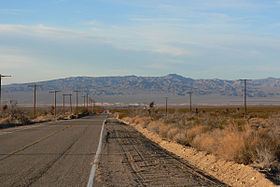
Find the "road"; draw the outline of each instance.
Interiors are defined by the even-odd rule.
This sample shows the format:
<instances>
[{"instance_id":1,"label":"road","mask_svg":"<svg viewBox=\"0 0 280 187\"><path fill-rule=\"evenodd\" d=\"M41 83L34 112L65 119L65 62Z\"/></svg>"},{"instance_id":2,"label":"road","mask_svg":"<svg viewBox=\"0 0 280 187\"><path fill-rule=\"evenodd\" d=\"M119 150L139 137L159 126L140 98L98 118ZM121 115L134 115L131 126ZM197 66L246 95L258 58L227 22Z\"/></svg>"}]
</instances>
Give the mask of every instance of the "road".
<instances>
[{"instance_id":1,"label":"road","mask_svg":"<svg viewBox=\"0 0 280 187\"><path fill-rule=\"evenodd\" d=\"M160 147L146 138L130 126L120 123L115 120L107 120L105 138L108 131L110 133L107 140L103 145L102 153L99 161L99 165L97 171L97 175L95 179L95 186L226 186L214 178L205 174L178 157Z\"/></svg>"},{"instance_id":2,"label":"road","mask_svg":"<svg viewBox=\"0 0 280 187\"><path fill-rule=\"evenodd\" d=\"M106 116L96 116L75 120L46 123L30 126L0 130L0 186L87 186L88 182L92 181L94 186L216 186L223 185L222 183L191 166L186 162L156 145L143 136L131 127L112 119L108 120L105 125L102 141L100 141L100 137L102 126ZM97 170L94 170L96 163L98 165ZM102 149L98 155L98 147ZM109 131L110 135L106 136ZM99 159L95 162L99 155Z\"/></svg>"},{"instance_id":3,"label":"road","mask_svg":"<svg viewBox=\"0 0 280 187\"><path fill-rule=\"evenodd\" d=\"M1 130L0 133L0 186L86 186L88 182L93 160L97 149L101 130L102 124L105 119L105 116L101 116L97 117L90 117L83 119L56 122L16 128Z\"/></svg>"}]
</instances>

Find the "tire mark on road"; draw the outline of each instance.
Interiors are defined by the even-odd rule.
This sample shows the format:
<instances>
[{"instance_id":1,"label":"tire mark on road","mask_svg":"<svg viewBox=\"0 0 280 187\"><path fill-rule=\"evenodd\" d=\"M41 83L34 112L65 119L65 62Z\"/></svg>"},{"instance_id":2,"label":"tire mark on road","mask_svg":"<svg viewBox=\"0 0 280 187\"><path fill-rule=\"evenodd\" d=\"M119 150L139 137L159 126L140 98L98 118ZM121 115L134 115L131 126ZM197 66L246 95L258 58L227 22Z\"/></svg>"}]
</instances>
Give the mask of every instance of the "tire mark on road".
<instances>
[{"instance_id":1,"label":"tire mark on road","mask_svg":"<svg viewBox=\"0 0 280 187\"><path fill-rule=\"evenodd\" d=\"M23 151L28 148L37 144L51 137L52 136L53 136L66 129L66 128L70 128L72 126L66 126L68 127L64 127L64 128L54 132L50 134L35 141L20 148L16 150L1 158L0 157L0 162L14 155L19 152Z\"/></svg>"},{"instance_id":2,"label":"tire mark on road","mask_svg":"<svg viewBox=\"0 0 280 187\"><path fill-rule=\"evenodd\" d=\"M66 155L66 154L80 139L86 132L89 127L88 125L82 132L82 133L77 136L72 143L68 146L67 147L62 153L58 154L58 156L49 162L47 164L44 168L40 169L34 176L30 178L26 181L25 181L23 186L30 186L40 179L49 169L51 169L54 164L59 161L62 157ZM17 183L20 183L20 181L16 181L12 186L13 186ZM27 177L23 177L21 178L25 178Z\"/></svg>"}]
</instances>

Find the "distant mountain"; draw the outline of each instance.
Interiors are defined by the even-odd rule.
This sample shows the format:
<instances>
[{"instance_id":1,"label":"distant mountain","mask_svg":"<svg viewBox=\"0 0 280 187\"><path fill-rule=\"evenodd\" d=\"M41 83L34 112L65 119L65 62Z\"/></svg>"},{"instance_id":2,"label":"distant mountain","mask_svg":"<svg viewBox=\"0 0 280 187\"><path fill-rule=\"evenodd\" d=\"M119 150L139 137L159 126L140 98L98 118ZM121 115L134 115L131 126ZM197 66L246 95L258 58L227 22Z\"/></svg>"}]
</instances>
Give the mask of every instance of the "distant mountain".
<instances>
[{"instance_id":1,"label":"distant mountain","mask_svg":"<svg viewBox=\"0 0 280 187\"><path fill-rule=\"evenodd\" d=\"M57 90L66 91L79 90L90 93L97 96L116 96L114 95L122 96L140 94L163 94L183 96L187 94L192 89L196 95L209 95L232 96L242 96L243 83L238 80L203 79L199 79L197 80L185 77L175 74L170 74L165 76L159 77L124 76L106 77L73 77L61 79L39 82L37 84L41 85L40 90L42 91ZM272 78L268 78L266 79L253 80L248 82L248 95L252 97L264 97L280 95L280 79ZM33 83L28 83L24 84L14 84L3 86L5 92L29 92L33 89L27 86Z\"/></svg>"}]
</instances>

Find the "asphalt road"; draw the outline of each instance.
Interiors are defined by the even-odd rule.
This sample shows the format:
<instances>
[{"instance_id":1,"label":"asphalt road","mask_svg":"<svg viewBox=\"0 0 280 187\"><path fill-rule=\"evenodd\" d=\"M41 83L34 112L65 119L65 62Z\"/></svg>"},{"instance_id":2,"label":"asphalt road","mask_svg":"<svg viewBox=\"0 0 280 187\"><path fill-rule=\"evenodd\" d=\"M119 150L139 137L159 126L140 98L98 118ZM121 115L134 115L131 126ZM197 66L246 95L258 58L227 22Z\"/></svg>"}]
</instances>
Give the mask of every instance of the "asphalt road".
<instances>
[{"instance_id":1,"label":"asphalt road","mask_svg":"<svg viewBox=\"0 0 280 187\"><path fill-rule=\"evenodd\" d=\"M143 136L131 127L114 120L107 120L104 130L102 141L100 141L100 135L103 123L107 116L99 116L75 120L46 123L23 127L0 130L0 186L87 186L90 178L94 186L223 186L222 183L198 170L186 162L158 146ZM100 155L98 152L98 145L101 149ZM98 165L97 170L93 169ZM99 154L98 161L96 159Z\"/></svg>"},{"instance_id":2,"label":"asphalt road","mask_svg":"<svg viewBox=\"0 0 280 187\"><path fill-rule=\"evenodd\" d=\"M0 130L0 186L86 186L88 182L93 160L98 146L102 124L105 119L105 116L101 116L97 117L91 117L76 120L47 123L10 129Z\"/></svg>"}]
</instances>

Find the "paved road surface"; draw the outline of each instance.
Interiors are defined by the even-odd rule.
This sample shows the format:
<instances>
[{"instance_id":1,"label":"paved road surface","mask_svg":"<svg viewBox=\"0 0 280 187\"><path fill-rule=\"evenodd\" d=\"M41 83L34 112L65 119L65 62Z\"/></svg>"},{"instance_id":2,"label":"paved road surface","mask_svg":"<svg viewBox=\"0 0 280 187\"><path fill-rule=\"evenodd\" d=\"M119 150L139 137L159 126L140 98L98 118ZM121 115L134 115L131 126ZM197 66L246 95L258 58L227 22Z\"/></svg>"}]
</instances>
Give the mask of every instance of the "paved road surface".
<instances>
[{"instance_id":1,"label":"paved road surface","mask_svg":"<svg viewBox=\"0 0 280 187\"><path fill-rule=\"evenodd\" d=\"M103 146L102 152L96 178L95 179L95 186L222 186L225 185L213 178L204 174L200 171L181 159L161 148L157 145L150 141L132 128L132 127L119 123L115 120L108 120L106 126L106 131L110 133L108 140Z\"/></svg>"},{"instance_id":2,"label":"paved road surface","mask_svg":"<svg viewBox=\"0 0 280 187\"><path fill-rule=\"evenodd\" d=\"M1 130L0 133L0 186L86 186L88 182L99 141L102 124L106 117L99 116L76 120L51 123ZM220 182L206 175L194 168L184 161L164 150L147 139L130 127L120 123L115 120L108 120L105 128L102 148L99 163L94 181L94 186L215 186L222 185ZM106 142L106 133L110 133Z\"/></svg>"},{"instance_id":3,"label":"paved road surface","mask_svg":"<svg viewBox=\"0 0 280 187\"><path fill-rule=\"evenodd\" d=\"M0 130L0 186L86 186L88 182L92 163L98 144L101 129L105 116L101 116L99 117L90 117L86 119L82 119L29 126L18 128Z\"/></svg>"}]
</instances>

